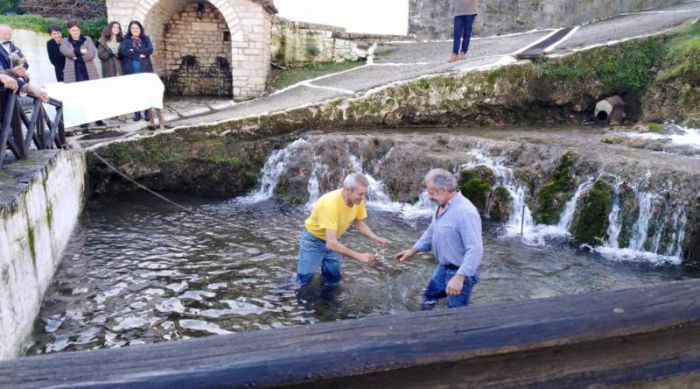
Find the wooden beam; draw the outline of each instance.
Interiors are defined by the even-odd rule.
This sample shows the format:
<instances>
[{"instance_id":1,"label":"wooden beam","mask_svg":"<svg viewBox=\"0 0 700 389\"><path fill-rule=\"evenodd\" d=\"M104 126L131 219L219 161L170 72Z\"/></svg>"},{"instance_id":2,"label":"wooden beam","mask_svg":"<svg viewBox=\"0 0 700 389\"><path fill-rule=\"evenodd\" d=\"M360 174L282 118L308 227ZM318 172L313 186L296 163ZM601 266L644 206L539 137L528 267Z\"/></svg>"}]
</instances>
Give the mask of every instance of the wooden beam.
<instances>
[{"instance_id":1,"label":"wooden beam","mask_svg":"<svg viewBox=\"0 0 700 389\"><path fill-rule=\"evenodd\" d=\"M81 386L196 387L290 386L395 387L514 385L565 386L607 382L616 384L696 378L700 368L700 280L666 283L628 290L589 293L511 303L475 305L468 308L420 312L204 338L108 350L60 353L0 362L0 387Z\"/></svg>"}]
</instances>

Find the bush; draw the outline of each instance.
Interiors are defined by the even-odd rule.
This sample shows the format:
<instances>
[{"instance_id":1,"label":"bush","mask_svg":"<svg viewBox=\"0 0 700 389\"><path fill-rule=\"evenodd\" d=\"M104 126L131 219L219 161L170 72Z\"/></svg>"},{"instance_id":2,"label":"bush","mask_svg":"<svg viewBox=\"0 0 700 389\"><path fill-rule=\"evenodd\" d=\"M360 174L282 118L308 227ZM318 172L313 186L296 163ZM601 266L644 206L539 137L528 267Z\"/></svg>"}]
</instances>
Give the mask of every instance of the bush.
<instances>
[{"instance_id":1,"label":"bush","mask_svg":"<svg viewBox=\"0 0 700 389\"><path fill-rule=\"evenodd\" d=\"M0 16L0 23L9 25L15 29L24 29L44 33L48 33L48 26L55 24L61 27L64 36L67 36L67 20L57 19L58 18L39 16L41 15L26 14L28 15L8 16ZM102 30L107 24L106 16L94 19L81 21L80 25L81 31L84 35L89 36L95 40L99 38Z\"/></svg>"}]
</instances>

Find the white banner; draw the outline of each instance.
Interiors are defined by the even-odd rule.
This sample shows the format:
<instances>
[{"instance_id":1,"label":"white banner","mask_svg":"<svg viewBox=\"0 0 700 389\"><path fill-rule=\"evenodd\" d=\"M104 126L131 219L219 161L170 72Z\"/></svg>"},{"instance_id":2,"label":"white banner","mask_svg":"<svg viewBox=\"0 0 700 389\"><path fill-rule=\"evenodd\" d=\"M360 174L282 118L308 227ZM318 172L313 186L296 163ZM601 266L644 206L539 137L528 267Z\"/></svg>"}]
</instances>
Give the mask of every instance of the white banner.
<instances>
[{"instance_id":1,"label":"white banner","mask_svg":"<svg viewBox=\"0 0 700 389\"><path fill-rule=\"evenodd\" d=\"M140 73L136 74L72 83L52 83L44 86L49 96L63 103L63 110L64 124L66 128L89 123L152 108L163 108L164 85L158 76L154 73Z\"/></svg>"}]
</instances>

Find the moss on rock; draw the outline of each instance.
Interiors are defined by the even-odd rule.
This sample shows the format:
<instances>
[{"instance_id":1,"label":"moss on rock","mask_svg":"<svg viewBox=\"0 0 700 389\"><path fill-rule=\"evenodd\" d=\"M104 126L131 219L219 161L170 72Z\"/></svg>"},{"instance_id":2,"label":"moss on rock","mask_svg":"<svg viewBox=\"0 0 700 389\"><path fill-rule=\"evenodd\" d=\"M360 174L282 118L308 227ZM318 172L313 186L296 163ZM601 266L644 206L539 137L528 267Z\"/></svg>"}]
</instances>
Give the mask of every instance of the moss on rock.
<instances>
[{"instance_id":1,"label":"moss on rock","mask_svg":"<svg viewBox=\"0 0 700 389\"><path fill-rule=\"evenodd\" d=\"M535 215L537 222L547 224L557 224L568 199L572 196L575 189L575 184L573 176L573 165L577 155L572 151L568 151L562 156L558 165L552 172L539 192L539 206Z\"/></svg>"},{"instance_id":2,"label":"moss on rock","mask_svg":"<svg viewBox=\"0 0 700 389\"><path fill-rule=\"evenodd\" d=\"M594 184L582 197L580 204L575 213L571 228L571 232L576 242L594 245L599 244L605 240L609 222L608 216L612 209L613 193L613 185L605 179L599 178Z\"/></svg>"},{"instance_id":3,"label":"moss on rock","mask_svg":"<svg viewBox=\"0 0 700 389\"><path fill-rule=\"evenodd\" d=\"M489 207L489 216L492 221L503 222L507 221L512 211L513 201L508 190L505 187L499 186L492 192Z\"/></svg>"},{"instance_id":4,"label":"moss on rock","mask_svg":"<svg viewBox=\"0 0 700 389\"><path fill-rule=\"evenodd\" d=\"M482 214L488 214L488 201L492 186L495 184L495 176L492 170L488 166L481 165L476 167L462 170L458 181L458 187L463 195L469 199Z\"/></svg>"}]
</instances>

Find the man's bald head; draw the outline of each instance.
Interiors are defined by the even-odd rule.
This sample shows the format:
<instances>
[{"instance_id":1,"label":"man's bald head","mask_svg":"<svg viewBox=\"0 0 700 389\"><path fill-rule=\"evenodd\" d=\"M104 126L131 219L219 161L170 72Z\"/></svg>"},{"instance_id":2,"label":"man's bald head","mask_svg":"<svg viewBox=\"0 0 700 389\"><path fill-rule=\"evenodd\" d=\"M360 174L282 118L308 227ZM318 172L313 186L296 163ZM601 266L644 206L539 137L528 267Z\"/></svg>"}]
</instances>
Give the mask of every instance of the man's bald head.
<instances>
[{"instance_id":1,"label":"man's bald head","mask_svg":"<svg viewBox=\"0 0 700 389\"><path fill-rule=\"evenodd\" d=\"M0 24L0 42L9 41L11 40L12 36L12 29L9 25L5 24Z\"/></svg>"}]
</instances>

